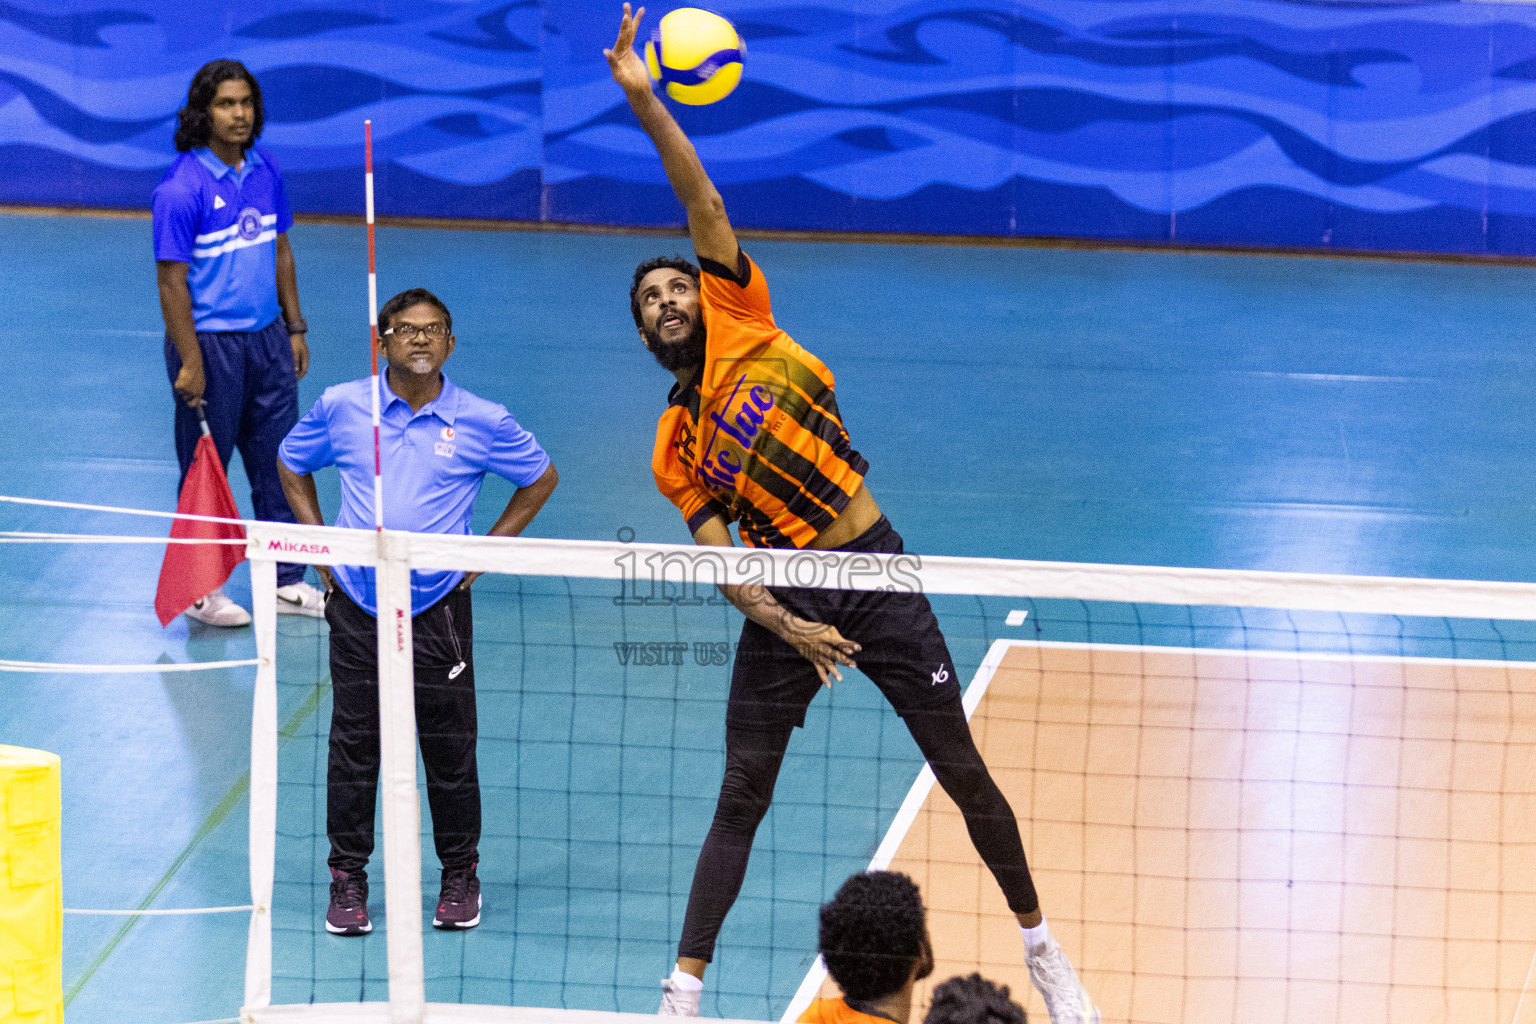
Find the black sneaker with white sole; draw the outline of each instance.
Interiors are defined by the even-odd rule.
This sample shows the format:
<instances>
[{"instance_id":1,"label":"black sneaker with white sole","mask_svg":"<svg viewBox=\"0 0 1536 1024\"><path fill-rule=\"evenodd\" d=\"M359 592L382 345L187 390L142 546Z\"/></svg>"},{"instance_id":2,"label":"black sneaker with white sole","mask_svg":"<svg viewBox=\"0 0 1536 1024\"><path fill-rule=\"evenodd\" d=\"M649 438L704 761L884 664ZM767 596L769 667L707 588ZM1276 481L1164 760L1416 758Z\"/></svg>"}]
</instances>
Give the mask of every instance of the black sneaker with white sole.
<instances>
[{"instance_id":1,"label":"black sneaker with white sole","mask_svg":"<svg viewBox=\"0 0 1536 1024\"><path fill-rule=\"evenodd\" d=\"M477 864L463 869L444 869L439 900L433 922L434 927L445 930L473 928L479 924L482 903L480 882L476 873Z\"/></svg>"},{"instance_id":2,"label":"black sneaker with white sole","mask_svg":"<svg viewBox=\"0 0 1536 1024\"><path fill-rule=\"evenodd\" d=\"M330 887L330 902L325 921L326 930L332 934L344 936L360 936L371 932L372 928L367 909L369 889L365 871L349 873L331 869L333 880Z\"/></svg>"}]
</instances>

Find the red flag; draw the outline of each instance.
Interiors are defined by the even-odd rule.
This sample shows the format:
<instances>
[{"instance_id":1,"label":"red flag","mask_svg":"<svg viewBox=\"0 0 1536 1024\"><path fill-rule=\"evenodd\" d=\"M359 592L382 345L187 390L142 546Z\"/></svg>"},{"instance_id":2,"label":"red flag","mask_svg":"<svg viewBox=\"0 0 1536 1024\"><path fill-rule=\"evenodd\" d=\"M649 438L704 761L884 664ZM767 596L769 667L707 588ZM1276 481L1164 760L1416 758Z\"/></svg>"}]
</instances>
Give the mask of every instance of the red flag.
<instances>
[{"instance_id":1,"label":"red flag","mask_svg":"<svg viewBox=\"0 0 1536 1024\"><path fill-rule=\"evenodd\" d=\"M194 603L222 585L245 556L244 546L227 544L169 544L162 565L155 602L158 616L163 627ZM193 460L180 493L177 509L178 513L238 519L239 514L212 437L205 433L198 441ZM173 521L170 538L223 539L245 539L244 528L237 524L178 519Z\"/></svg>"}]
</instances>

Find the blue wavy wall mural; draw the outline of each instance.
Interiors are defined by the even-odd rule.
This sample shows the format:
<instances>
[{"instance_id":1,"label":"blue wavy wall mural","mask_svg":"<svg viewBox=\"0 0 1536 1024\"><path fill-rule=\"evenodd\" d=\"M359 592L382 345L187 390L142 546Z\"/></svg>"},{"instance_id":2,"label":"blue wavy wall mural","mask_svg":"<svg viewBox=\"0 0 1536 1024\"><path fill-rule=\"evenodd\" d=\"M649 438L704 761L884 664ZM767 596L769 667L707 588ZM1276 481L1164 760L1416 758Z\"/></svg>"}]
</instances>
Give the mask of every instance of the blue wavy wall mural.
<instances>
[{"instance_id":1,"label":"blue wavy wall mural","mask_svg":"<svg viewBox=\"0 0 1536 1024\"><path fill-rule=\"evenodd\" d=\"M1205 0L922 0L713 0L740 28L749 48L745 83L723 104L677 110L743 227L1071 236L1139 241L1536 255L1536 9L1515 4ZM170 159L173 118L193 70L212 57L237 56L261 77L269 111L265 143L281 160L298 210L360 213L361 120L375 120L382 213L652 225L681 222L657 161L608 77L600 49L611 40L618 5L610 0L310 0L0 0L0 202L141 208Z\"/></svg>"}]
</instances>

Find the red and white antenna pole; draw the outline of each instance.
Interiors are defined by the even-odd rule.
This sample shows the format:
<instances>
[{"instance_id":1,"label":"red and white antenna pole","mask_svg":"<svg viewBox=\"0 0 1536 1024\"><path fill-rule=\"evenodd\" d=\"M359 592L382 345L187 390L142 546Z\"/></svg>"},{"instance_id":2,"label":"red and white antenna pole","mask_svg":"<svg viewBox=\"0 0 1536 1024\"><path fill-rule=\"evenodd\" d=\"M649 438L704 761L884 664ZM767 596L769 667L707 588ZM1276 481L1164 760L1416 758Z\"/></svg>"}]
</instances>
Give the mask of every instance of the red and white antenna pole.
<instances>
[{"instance_id":1,"label":"red and white antenna pole","mask_svg":"<svg viewBox=\"0 0 1536 1024\"><path fill-rule=\"evenodd\" d=\"M383 493L381 463L380 428L381 387L379 373L379 336L377 314L378 309L375 246L374 186L371 120L365 120L365 173L366 217L368 248L368 285L372 386L372 420L374 451L374 505L376 530L383 532Z\"/></svg>"}]
</instances>

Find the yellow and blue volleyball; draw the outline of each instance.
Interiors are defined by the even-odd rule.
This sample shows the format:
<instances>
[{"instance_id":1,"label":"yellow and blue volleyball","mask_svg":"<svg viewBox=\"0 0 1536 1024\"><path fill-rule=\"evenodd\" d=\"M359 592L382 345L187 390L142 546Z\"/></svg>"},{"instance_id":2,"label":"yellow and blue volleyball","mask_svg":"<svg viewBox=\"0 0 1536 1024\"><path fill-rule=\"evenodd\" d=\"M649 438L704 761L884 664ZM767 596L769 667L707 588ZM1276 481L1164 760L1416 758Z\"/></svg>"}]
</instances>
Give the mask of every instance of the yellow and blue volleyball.
<instances>
[{"instance_id":1,"label":"yellow and blue volleyball","mask_svg":"<svg viewBox=\"0 0 1536 1024\"><path fill-rule=\"evenodd\" d=\"M645 62L653 80L663 83L668 96L681 103L692 105L712 104L727 96L740 83L745 47L733 25L719 14L696 8L679 8L661 18L645 48Z\"/></svg>"}]
</instances>

